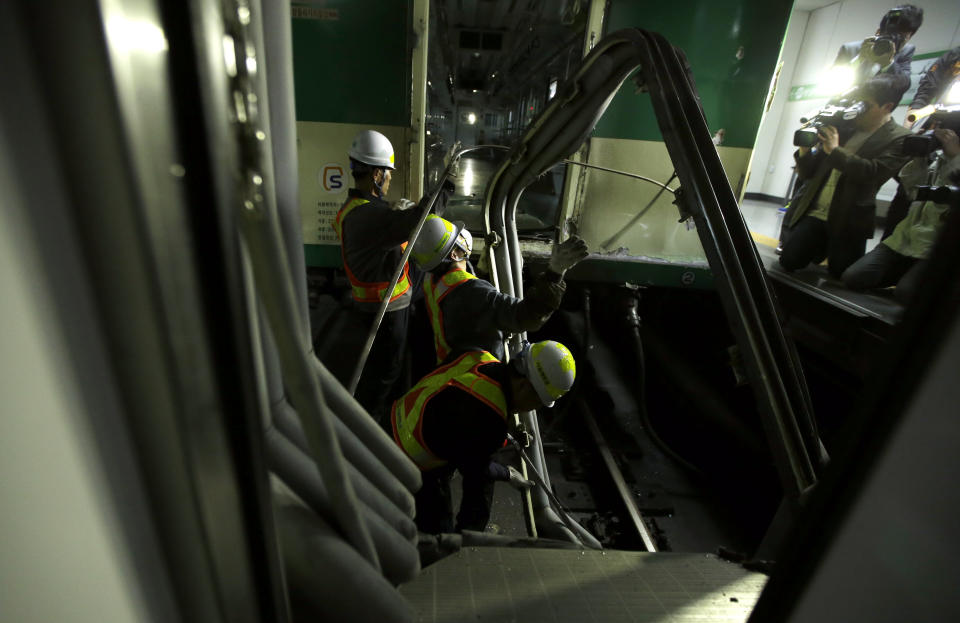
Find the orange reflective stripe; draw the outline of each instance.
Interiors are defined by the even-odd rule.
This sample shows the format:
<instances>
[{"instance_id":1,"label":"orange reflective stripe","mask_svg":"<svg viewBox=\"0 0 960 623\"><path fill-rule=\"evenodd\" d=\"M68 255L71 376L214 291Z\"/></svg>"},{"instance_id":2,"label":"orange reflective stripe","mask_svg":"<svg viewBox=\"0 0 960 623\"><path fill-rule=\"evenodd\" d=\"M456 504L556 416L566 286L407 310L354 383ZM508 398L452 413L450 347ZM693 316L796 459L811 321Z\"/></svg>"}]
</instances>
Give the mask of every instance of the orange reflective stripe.
<instances>
[{"instance_id":1,"label":"orange reflective stripe","mask_svg":"<svg viewBox=\"0 0 960 623\"><path fill-rule=\"evenodd\" d=\"M448 462L439 458L429 449L423 439L422 428L422 414L430 399L448 386L455 386L480 400L506 421L508 415L505 397L500 384L483 374L479 369L484 365L499 361L485 350L466 353L449 364L442 366L424 378L405 395L392 404L391 418L394 440L423 472L444 465Z\"/></svg>"},{"instance_id":2,"label":"orange reflective stripe","mask_svg":"<svg viewBox=\"0 0 960 623\"><path fill-rule=\"evenodd\" d=\"M362 198L352 198L344 204L331 225L341 242L341 254L344 267L352 288L352 296L357 302L374 303L380 303L391 282L362 282L353 273L349 267L343 245L343 224L347 216L353 209L370 202ZM409 279L409 265L405 263L403 274L390 296L390 302L396 300L408 291L411 286ZM402 250L406 248L407 243L405 241L401 246Z\"/></svg>"},{"instance_id":3,"label":"orange reflective stripe","mask_svg":"<svg viewBox=\"0 0 960 623\"><path fill-rule=\"evenodd\" d=\"M450 352L450 347L445 337L443 326L443 315L440 304L447 295L458 286L477 277L464 270L455 269L448 272L437 282L434 275L429 275L424 282L424 294L428 315L433 329L434 343L438 364L447 358Z\"/></svg>"}]
</instances>

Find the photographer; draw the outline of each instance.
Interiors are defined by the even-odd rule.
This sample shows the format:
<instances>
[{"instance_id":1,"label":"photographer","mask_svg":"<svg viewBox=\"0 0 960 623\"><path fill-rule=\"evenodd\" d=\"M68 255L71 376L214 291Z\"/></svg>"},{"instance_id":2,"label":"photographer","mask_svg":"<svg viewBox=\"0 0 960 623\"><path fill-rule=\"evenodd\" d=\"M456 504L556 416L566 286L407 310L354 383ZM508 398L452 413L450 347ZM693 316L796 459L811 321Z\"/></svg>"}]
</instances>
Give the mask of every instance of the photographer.
<instances>
[{"instance_id":1,"label":"photographer","mask_svg":"<svg viewBox=\"0 0 960 623\"><path fill-rule=\"evenodd\" d=\"M918 89L905 115L903 126L910 129L928 115L941 100L960 74L960 45L937 58L925 71L919 82ZM910 196L902 184L898 184L897 193L888 208L883 238L890 236L896 227L906 216L911 203Z\"/></svg>"},{"instance_id":2,"label":"photographer","mask_svg":"<svg viewBox=\"0 0 960 623\"><path fill-rule=\"evenodd\" d=\"M917 287L917 278L949 210L948 204L931 201L914 202L905 220L901 221L890 236L881 241L876 248L852 265L843 273L842 278L847 287L858 290L896 286L895 297L902 302L908 302L913 296ZM900 171L900 179L909 196L914 197L918 185L928 183L939 185L949 183L960 170L960 139L954 131L947 129L937 129L934 133L942 145L942 151L930 167L925 157L914 158Z\"/></svg>"},{"instance_id":3,"label":"photographer","mask_svg":"<svg viewBox=\"0 0 960 623\"><path fill-rule=\"evenodd\" d=\"M891 120L891 113L909 87L909 78L898 74L881 74L870 79L858 89L857 98L863 102L864 110L853 120L853 135L842 140L836 127L829 125L818 128L819 144L813 148L801 147L795 153L797 175L802 185L790 204L784 220L785 234L780 263L784 269L791 271L828 259L830 273L838 278L848 266L864 255L867 239L873 236L877 191L907 160L901 153L903 140L909 132Z\"/></svg>"},{"instance_id":4,"label":"photographer","mask_svg":"<svg viewBox=\"0 0 960 623\"><path fill-rule=\"evenodd\" d=\"M910 66L916 47L907 43L923 23L923 10L913 5L900 5L888 11L882 19L874 37L870 37L863 41L855 41L846 43L841 46L834 64L844 66L856 62L857 64L854 84L861 84L868 78L879 73L892 73L910 76Z\"/></svg>"},{"instance_id":5,"label":"photographer","mask_svg":"<svg viewBox=\"0 0 960 623\"><path fill-rule=\"evenodd\" d=\"M947 89L960 74L960 45L940 56L924 73L919 83L917 92L905 116L904 126L910 128L917 121L916 113L921 110L940 101Z\"/></svg>"}]
</instances>

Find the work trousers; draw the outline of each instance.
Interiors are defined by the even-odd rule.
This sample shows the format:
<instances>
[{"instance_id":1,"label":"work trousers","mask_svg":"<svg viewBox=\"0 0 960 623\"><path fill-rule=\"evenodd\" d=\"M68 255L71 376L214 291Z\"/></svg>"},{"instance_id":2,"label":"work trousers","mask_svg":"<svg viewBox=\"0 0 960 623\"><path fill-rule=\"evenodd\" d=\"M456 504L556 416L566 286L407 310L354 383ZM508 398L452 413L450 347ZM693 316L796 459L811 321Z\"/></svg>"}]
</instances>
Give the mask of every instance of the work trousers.
<instances>
[{"instance_id":1,"label":"work trousers","mask_svg":"<svg viewBox=\"0 0 960 623\"><path fill-rule=\"evenodd\" d=\"M422 476L422 488L415 494L416 512L415 522L419 531L430 534L457 532L465 530L484 531L489 520L492 506L496 480L509 481L509 472L507 468L491 459L487 464L474 469L461 470L463 489L460 507L454 525L453 514L453 503L450 484L455 468L449 465L424 472Z\"/></svg>"},{"instance_id":2,"label":"work trousers","mask_svg":"<svg viewBox=\"0 0 960 623\"><path fill-rule=\"evenodd\" d=\"M388 419L390 407L393 401L407 390L403 383L398 383L402 376L405 359L406 342L409 317L409 307L385 313L360 378L355 394L355 398L385 430L389 427ZM376 316L375 312L357 311L367 332L372 326Z\"/></svg>"},{"instance_id":3,"label":"work trousers","mask_svg":"<svg viewBox=\"0 0 960 623\"><path fill-rule=\"evenodd\" d=\"M802 217L795 226L787 230L779 260L782 267L789 271L801 269L811 263L818 264L827 258L829 273L839 279L844 270L865 254L866 240L861 237L845 237L829 235L826 222L810 216Z\"/></svg>"},{"instance_id":4,"label":"work trousers","mask_svg":"<svg viewBox=\"0 0 960 623\"><path fill-rule=\"evenodd\" d=\"M894 296L900 301L905 303L912 299L918 286L918 276L922 273L925 261L898 253L881 242L870 252L844 271L842 279L846 286L855 290L862 290L887 287L896 285Z\"/></svg>"}]
</instances>

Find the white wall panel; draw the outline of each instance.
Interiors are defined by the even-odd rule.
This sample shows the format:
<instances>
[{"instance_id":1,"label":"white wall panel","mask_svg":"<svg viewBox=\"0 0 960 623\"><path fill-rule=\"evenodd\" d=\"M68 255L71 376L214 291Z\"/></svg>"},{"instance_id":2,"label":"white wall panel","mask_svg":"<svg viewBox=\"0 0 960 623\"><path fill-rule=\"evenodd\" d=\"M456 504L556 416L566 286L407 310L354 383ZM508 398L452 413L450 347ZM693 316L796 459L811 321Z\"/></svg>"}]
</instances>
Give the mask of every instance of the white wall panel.
<instances>
[{"instance_id":1,"label":"white wall panel","mask_svg":"<svg viewBox=\"0 0 960 623\"><path fill-rule=\"evenodd\" d=\"M801 117L823 105L826 100L820 99L786 102L791 86L816 83L835 58L841 44L863 38L874 33L884 13L896 4L887 0L844 0L812 11L804 24L793 15L786 38L783 59L785 72L791 61L786 55L794 54L794 69L790 78L782 75L773 106L761 125L747 191L781 197L786 193L793 167L792 137ZM917 48L916 55L940 52L960 44L960 7L956 0L931 0L914 3L924 9L924 23L911 41ZM896 185L888 183L881 190L877 197L890 200ZM914 72L918 72L933 60L928 59L914 62ZM790 45L802 23L803 27L800 45ZM906 107L899 107L894 114L894 120L901 121ZM915 89L918 78L915 74L913 80Z\"/></svg>"}]
</instances>

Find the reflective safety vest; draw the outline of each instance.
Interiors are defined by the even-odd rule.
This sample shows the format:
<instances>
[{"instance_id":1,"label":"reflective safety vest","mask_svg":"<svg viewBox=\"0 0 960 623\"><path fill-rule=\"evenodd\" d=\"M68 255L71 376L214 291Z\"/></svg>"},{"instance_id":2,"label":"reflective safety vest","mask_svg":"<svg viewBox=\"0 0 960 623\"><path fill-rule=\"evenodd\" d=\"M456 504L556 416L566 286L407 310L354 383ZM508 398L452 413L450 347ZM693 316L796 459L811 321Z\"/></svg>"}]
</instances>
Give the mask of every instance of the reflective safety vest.
<instances>
[{"instance_id":1,"label":"reflective safety vest","mask_svg":"<svg viewBox=\"0 0 960 623\"><path fill-rule=\"evenodd\" d=\"M508 415L505 395L500 384L482 373L480 367L499 361L487 351L467 352L449 364L439 368L424 378L402 397L392 403L391 418L394 440L423 472L445 465L447 461L439 458L429 449L424 441L422 430L422 415L430 399L448 387L456 387L488 406L505 421Z\"/></svg>"},{"instance_id":2,"label":"reflective safety vest","mask_svg":"<svg viewBox=\"0 0 960 623\"><path fill-rule=\"evenodd\" d=\"M451 349L445 337L441 304L444 298L457 287L476 277L465 270L454 269L444 274L439 280L432 274L424 281L424 295L428 314L433 330L435 350L437 357L437 363L444 361L449 354Z\"/></svg>"},{"instance_id":3,"label":"reflective safety vest","mask_svg":"<svg viewBox=\"0 0 960 623\"><path fill-rule=\"evenodd\" d=\"M339 211L332 226L341 242L341 254L345 270L352 287L352 295L355 301L366 303L380 303L391 281L377 282L362 282L354 274L347 263L346 252L344 248L342 230L343 224L348 214L357 207L369 203L367 199L354 197L349 200ZM402 275L391 295L390 302L396 300L410 289L409 273L409 264L405 263ZM405 250L407 244L405 241L401 246Z\"/></svg>"}]
</instances>

